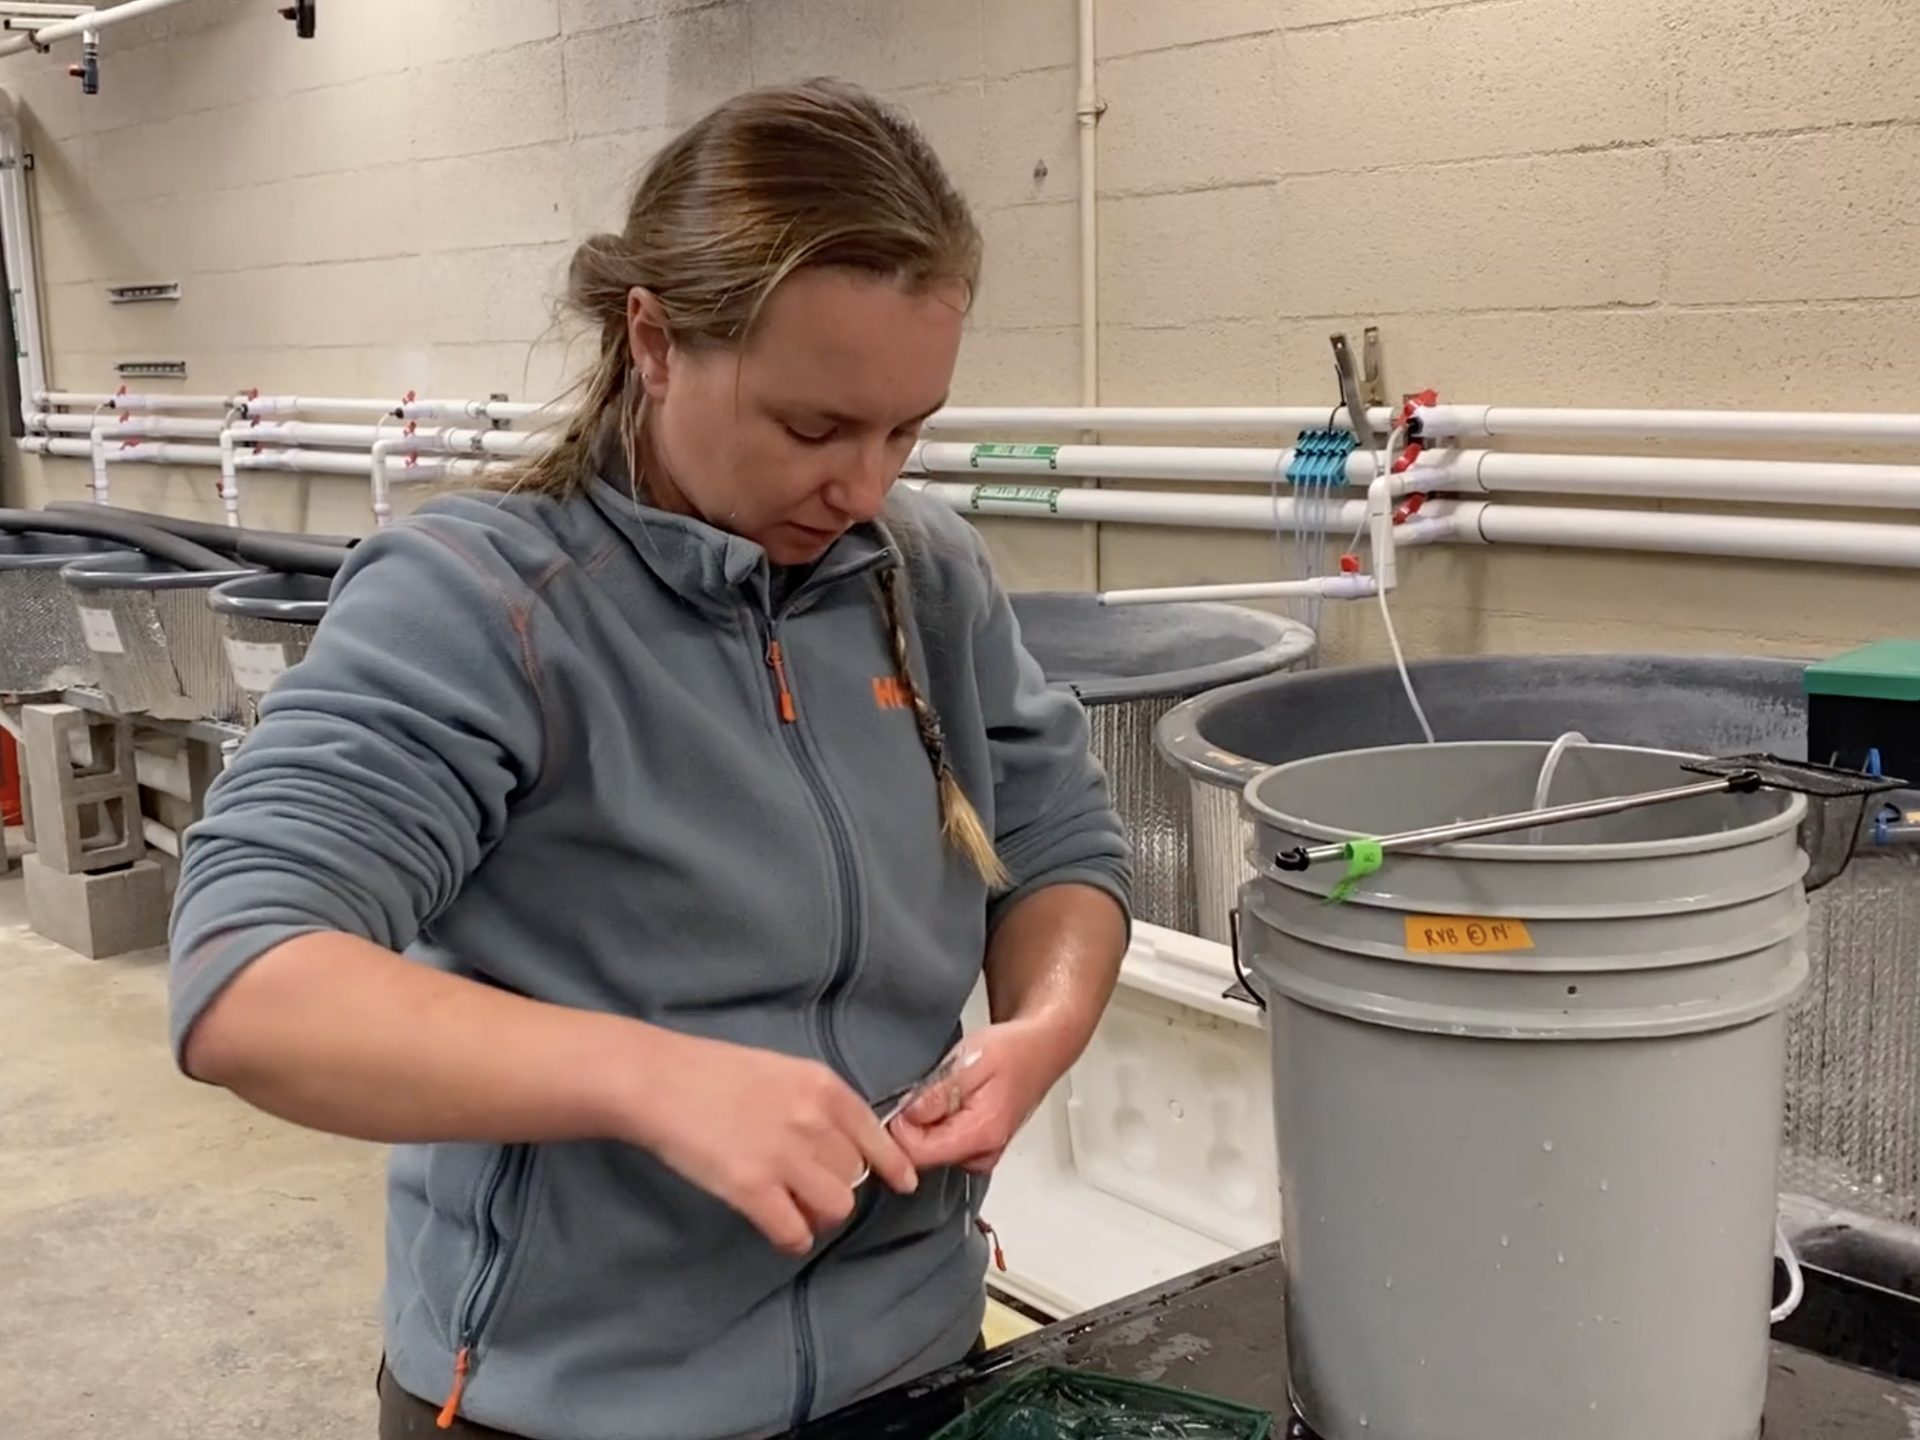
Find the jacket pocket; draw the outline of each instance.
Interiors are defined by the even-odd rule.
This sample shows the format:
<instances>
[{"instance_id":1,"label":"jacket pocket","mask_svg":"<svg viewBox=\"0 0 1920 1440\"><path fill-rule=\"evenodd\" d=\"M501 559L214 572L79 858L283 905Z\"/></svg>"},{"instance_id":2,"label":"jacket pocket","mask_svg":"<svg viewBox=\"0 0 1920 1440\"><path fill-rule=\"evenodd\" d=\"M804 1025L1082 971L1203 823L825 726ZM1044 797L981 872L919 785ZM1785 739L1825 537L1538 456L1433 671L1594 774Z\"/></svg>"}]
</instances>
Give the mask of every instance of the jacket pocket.
<instances>
[{"instance_id":1,"label":"jacket pocket","mask_svg":"<svg viewBox=\"0 0 1920 1440\"><path fill-rule=\"evenodd\" d=\"M455 1301L452 1312L455 1367L450 1394L440 1417L443 1427L456 1418L470 1372L478 1362L486 1336L496 1316L509 1279L526 1215L536 1152L532 1145L501 1146L481 1175L475 1194L476 1254L471 1270Z\"/></svg>"}]
</instances>

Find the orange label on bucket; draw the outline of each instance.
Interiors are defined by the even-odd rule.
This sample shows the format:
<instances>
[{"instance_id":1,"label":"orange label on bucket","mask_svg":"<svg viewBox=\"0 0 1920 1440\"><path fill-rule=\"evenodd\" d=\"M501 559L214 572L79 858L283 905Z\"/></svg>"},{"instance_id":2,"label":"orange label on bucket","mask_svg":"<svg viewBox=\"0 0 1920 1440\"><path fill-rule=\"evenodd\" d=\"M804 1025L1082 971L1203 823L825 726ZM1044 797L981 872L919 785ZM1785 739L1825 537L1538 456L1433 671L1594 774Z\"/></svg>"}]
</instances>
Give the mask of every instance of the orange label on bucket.
<instances>
[{"instance_id":1,"label":"orange label on bucket","mask_svg":"<svg viewBox=\"0 0 1920 1440\"><path fill-rule=\"evenodd\" d=\"M1409 916L1405 918L1406 948L1416 953L1447 954L1481 954L1531 950L1535 946L1526 925L1520 920L1443 916Z\"/></svg>"}]
</instances>

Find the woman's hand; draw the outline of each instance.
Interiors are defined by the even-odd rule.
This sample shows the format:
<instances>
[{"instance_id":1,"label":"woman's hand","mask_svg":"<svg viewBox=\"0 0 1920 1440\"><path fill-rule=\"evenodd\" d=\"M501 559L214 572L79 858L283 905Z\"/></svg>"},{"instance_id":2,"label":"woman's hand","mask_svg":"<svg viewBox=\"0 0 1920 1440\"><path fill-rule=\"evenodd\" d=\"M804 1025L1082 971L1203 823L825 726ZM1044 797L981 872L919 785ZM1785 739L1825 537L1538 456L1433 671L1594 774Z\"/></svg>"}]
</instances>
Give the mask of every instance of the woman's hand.
<instances>
[{"instance_id":1,"label":"woman's hand","mask_svg":"<svg viewBox=\"0 0 1920 1440\"><path fill-rule=\"evenodd\" d=\"M854 1209L856 1182L870 1169L898 1193L910 1193L918 1186L916 1169L860 1096L824 1065L723 1042L652 1029L647 1054L636 1076L621 1137L653 1153L679 1175L740 1212L782 1252L801 1257L812 1249L819 1235L845 1222Z\"/></svg>"},{"instance_id":2,"label":"woman's hand","mask_svg":"<svg viewBox=\"0 0 1920 1440\"><path fill-rule=\"evenodd\" d=\"M923 1094L896 1119L889 1129L908 1159L919 1170L956 1166L975 1173L991 1173L1013 1138L1070 1065L1072 1050L1053 1029L1041 1020L1015 1019L986 1028L964 1039L952 1074Z\"/></svg>"}]
</instances>

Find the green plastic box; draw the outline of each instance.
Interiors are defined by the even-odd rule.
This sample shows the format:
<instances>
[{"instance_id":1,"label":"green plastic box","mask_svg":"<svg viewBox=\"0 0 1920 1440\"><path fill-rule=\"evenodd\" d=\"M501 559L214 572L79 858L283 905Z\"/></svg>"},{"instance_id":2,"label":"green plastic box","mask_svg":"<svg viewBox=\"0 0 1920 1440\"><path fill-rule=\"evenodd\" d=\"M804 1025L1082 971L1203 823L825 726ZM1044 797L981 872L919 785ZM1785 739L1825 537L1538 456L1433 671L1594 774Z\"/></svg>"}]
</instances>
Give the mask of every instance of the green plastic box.
<instances>
[{"instance_id":1,"label":"green plastic box","mask_svg":"<svg viewBox=\"0 0 1920 1440\"><path fill-rule=\"evenodd\" d=\"M988 1396L978 1407L938 1432L931 1440L1268 1440L1275 1422L1269 1413L1175 1388L1055 1367L1045 1367L1024 1374Z\"/></svg>"},{"instance_id":2,"label":"green plastic box","mask_svg":"<svg viewBox=\"0 0 1920 1440\"><path fill-rule=\"evenodd\" d=\"M1920 640L1891 640L1871 644L1808 666L1803 685L1808 698L1808 759L1854 771L1866 769L1870 755L1878 755L1881 773L1920 784Z\"/></svg>"}]
</instances>

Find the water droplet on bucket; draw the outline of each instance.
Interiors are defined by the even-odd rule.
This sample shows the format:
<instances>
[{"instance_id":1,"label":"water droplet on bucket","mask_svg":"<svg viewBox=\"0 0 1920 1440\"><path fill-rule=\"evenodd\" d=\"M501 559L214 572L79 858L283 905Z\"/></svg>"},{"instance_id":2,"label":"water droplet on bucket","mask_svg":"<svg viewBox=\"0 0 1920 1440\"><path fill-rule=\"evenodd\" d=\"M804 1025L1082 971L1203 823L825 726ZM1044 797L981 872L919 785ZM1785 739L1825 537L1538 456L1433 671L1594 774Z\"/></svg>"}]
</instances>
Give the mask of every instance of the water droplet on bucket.
<instances>
[{"instance_id":1,"label":"water droplet on bucket","mask_svg":"<svg viewBox=\"0 0 1920 1440\"><path fill-rule=\"evenodd\" d=\"M1385 1288L1390 1291L1393 1287L1393 1281L1390 1276L1385 1278Z\"/></svg>"},{"instance_id":2,"label":"water droplet on bucket","mask_svg":"<svg viewBox=\"0 0 1920 1440\"><path fill-rule=\"evenodd\" d=\"M1589 1400L1589 1407L1590 1411L1597 1411L1599 1407L1597 1400Z\"/></svg>"},{"instance_id":3,"label":"water droplet on bucket","mask_svg":"<svg viewBox=\"0 0 1920 1440\"><path fill-rule=\"evenodd\" d=\"M1418 1364L1421 1368L1425 1368L1428 1362L1425 1356L1419 1358Z\"/></svg>"},{"instance_id":4,"label":"water droplet on bucket","mask_svg":"<svg viewBox=\"0 0 1920 1440\"><path fill-rule=\"evenodd\" d=\"M1607 1179L1602 1178L1599 1183L1599 1189L1602 1193L1606 1193L1610 1191L1610 1183Z\"/></svg>"},{"instance_id":5,"label":"water droplet on bucket","mask_svg":"<svg viewBox=\"0 0 1920 1440\"><path fill-rule=\"evenodd\" d=\"M1566 1262L1566 1257L1563 1251L1556 1254L1557 1263L1563 1266Z\"/></svg>"},{"instance_id":6,"label":"water droplet on bucket","mask_svg":"<svg viewBox=\"0 0 1920 1440\"><path fill-rule=\"evenodd\" d=\"M1359 1418L1359 1424L1362 1429L1370 1428L1370 1422L1367 1416L1363 1414Z\"/></svg>"},{"instance_id":7,"label":"water droplet on bucket","mask_svg":"<svg viewBox=\"0 0 1920 1440\"><path fill-rule=\"evenodd\" d=\"M1554 1149L1554 1142L1550 1139L1546 1139L1542 1141L1542 1147L1543 1151L1551 1153Z\"/></svg>"},{"instance_id":8,"label":"water droplet on bucket","mask_svg":"<svg viewBox=\"0 0 1920 1440\"><path fill-rule=\"evenodd\" d=\"M1503 1234L1500 1238L1500 1243L1503 1248L1510 1248L1510 1240L1509 1236Z\"/></svg>"}]
</instances>

